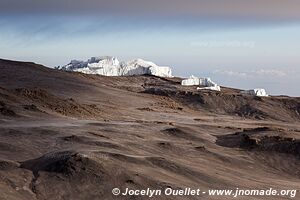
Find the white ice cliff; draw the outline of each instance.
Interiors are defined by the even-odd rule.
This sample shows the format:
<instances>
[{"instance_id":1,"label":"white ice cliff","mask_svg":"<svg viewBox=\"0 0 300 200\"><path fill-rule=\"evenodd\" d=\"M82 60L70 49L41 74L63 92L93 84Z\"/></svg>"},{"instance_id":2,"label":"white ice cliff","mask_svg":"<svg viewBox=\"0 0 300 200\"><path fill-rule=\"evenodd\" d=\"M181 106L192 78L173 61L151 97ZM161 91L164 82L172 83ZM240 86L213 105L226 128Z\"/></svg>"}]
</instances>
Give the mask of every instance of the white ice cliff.
<instances>
[{"instance_id":1,"label":"white ice cliff","mask_svg":"<svg viewBox=\"0 0 300 200\"><path fill-rule=\"evenodd\" d=\"M107 76L122 76L143 75L147 75L145 74L152 75L162 77L172 77L172 72L170 67L166 67L158 66L154 63L140 59L136 59L128 62L119 62L117 58L113 57L105 56L107 57L93 57L87 61L81 61L73 60L68 64L58 68L67 71L73 71L80 72L88 74L97 74Z\"/></svg>"},{"instance_id":2,"label":"white ice cliff","mask_svg":"<svg viewBox=\"0 0 300 200\"><path fill-rule=\"evenodd\" d=\"M266 90L261 88L257 88L255 89L247 90L240 92L243 94L251 95L254 96L258 96L265 97L269 96L266 91Z\"/></svg>"},{"instance_id":3,"label":"white ice cliff","mask_svg":"<svg viewBox=\"0 0 300 200\"><path fill-rule=\"evenodd\" d=\"M199 87L196 89L201 90L212 90L221 91L221 89L219 85L218 85L209 78L200 78L193 76L191 76L187 79L182 80L181 84L184 86L205 86L203 87Z\"/></svg>"}]
</instances>

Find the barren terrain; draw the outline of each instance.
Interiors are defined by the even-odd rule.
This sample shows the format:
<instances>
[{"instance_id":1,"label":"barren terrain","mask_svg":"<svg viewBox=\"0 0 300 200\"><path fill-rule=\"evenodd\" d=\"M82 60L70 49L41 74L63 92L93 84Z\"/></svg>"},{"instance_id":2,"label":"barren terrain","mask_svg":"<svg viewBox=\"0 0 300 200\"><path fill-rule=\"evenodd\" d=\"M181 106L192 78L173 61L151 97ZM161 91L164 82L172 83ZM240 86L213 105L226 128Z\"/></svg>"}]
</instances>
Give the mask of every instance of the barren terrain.
<instances>
[{"instance_id":1,"label":"barren terrain","mask_svg":"<svg viewBox=\"0 0 300 200\"><path fill-rule=\"evenodd\" d=\"M32 63L0 60L0 200L35 200L50 199L57 200L70 199L74 200L91 199L149 199L141 196L113 196L111 190L116 187L122 190L126 188L139 189L151 188L156 189L169 187L176 188L227 189L244 188L271 189L300 189L300 99L283 96L271 97L255 97L238 94L240 90L222 87L222 92L208 91L197 91L195 87L184 87L180 85L181 78L160 78L152 76L108 77L60 71ZM161 196L154 199L232 199L232 197L204 195L200 197ZM263 199L290 199L289 197L275 196ZM262 197L241 197L238 199L262 199Z\"/></svg>"}]
</instances>

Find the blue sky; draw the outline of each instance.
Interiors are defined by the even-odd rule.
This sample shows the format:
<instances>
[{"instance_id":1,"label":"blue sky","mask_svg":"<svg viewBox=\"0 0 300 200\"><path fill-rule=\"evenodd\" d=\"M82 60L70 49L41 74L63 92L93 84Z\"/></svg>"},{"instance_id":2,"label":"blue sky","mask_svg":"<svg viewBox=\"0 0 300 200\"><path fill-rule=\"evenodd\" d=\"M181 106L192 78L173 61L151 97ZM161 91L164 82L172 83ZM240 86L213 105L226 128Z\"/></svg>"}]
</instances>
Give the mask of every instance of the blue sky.
<instances>
[{"instance_id":1,"label":"blue sky","mask_svg":"<svg viewBox=\"0 0 300 200\"><path fill-rule=\"evenodd\" d=\"M137 57L152 61L160 65L167 65L172 67L175 75L182 76L196 75L201 76L209 76L222 85L237 87L245 89L259 87L266 88L270 94L285 94L295 96L300 96L300 91L297 87L300 83L299 77L300 69L300 22L300 3L290 0L283 1L277 0L254 0L250 1L240 0L189 0L185 1L175 0L157 0L151 1L142 0L104 1L88 0L84 1L76 0L54 0L50 2L27 0L20 2L16 0L0 0L0 58L33 61L51 67L68 63L72 59L80 59L84 60L92 56L111 55L115 56L122 60L129 60Z\"/></svg>"}]
</instances>

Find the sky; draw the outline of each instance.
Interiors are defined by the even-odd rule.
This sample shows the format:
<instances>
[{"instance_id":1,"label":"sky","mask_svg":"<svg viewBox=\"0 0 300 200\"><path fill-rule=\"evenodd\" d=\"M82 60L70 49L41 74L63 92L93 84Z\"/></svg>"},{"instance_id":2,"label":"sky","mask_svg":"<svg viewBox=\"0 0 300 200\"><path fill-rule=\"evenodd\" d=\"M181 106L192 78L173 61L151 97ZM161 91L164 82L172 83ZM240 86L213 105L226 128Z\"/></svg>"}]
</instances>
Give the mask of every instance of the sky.
<instances>
[{"instance_id":1,"label":"sky","mask_svg":"<svg viewBox=\"0 0 300 200\"><path fill-rule=\"evenodd\" d=\"M172 67L174 75L186 77L191 75L200 76L208 76L221 85L243 89L264 88L271 94L280 95L300 96L300 75L300 1L294 0L153 0L55 0L48 1L34 0L0 0L0 58L17 60L32 61L50 67L67 64L71 59L85 60L93 56L115 56L125 61L137 58L153 61L157 64Z\"/></svg>"}]
</instances>

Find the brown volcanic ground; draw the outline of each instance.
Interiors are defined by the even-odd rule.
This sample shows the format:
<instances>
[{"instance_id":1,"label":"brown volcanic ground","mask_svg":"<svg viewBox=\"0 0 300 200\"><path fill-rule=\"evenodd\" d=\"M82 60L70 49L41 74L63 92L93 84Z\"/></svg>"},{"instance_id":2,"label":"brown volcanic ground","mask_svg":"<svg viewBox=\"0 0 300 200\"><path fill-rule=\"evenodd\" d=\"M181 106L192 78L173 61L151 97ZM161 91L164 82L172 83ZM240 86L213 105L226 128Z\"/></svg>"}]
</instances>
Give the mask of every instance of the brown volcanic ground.
<instances>
[{"instance_id":1,"label":"brown volcanic ground","mask_svg":"<svg viewBox=\"0 0 300 200\"><path fill-rule=\"evenodd\" d=\"M56 199L149 199L145 197L113 196L111 192L114 187L137 189L151 188L156 189L171 188L230 189L240 188L255 189L300 189L300 98L280 97L252 97L239 94L239 89L223 88L222 92L204 91L197 91L195 87L181 87L179 78L166 79L150 76L116 77L107 77L65 72L51 69L31 63L0 60L0 199ZM158 196L153 199L232 199L232 197L203 195L199 197ZM263 199L288 199L286 196L263 197ZM255 197L241 197L236 199L262 199Z\"/></svg>"}]
</instances>

